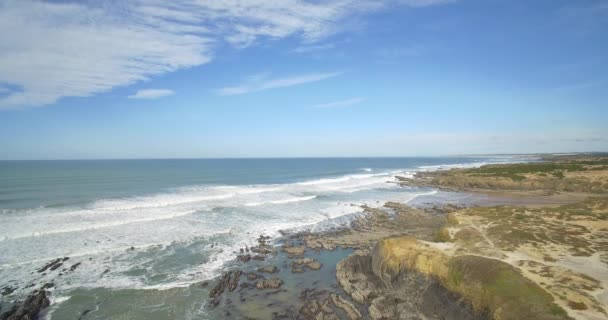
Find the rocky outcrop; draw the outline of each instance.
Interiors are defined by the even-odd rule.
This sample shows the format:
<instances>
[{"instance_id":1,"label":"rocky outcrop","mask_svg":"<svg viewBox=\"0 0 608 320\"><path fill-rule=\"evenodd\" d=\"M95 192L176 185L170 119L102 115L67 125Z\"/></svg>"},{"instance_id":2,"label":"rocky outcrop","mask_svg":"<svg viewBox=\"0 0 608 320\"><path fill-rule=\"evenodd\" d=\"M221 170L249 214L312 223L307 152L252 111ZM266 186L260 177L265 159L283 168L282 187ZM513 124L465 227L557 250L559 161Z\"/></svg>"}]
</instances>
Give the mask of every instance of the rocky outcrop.
<instances>
[{"instance_id":1,"label":"rocky outcrop","mask_svg":"<svg viewBox=\"0 0 608 320\"><path fill-rule=\"evenodd\" d=\"M259 289L275 289L280 288L283 283L282 279L277 278L273 278L271 279L258 281L256 284L256 288Z\"/></svg>"},{"instance_id":2,"label":"rocky outcrop","mask_svg":"<svg viewBox=\"0 0 608 320\"><path fill-rule=\"evenodd\" d=\"M36 272L41 273L42 273L48 270L51 271L55 270L60 267L63 263L69 259L69 257L66 257L62 258L58 258L52 261L51 261L45 265L40 269Z\"/></svg>"},{"instance_id":3,"label":"rocky outcrop","mask_svg":"<svg viewBox=\"0 0 608 320\"><path fill-rule=\"evenodd\" d=\"M209 293L210 302L211 306L217 306L219 303L222 295L226 290L230 291L234 291L238 286L240 278L242 271L239 270L235 271L231 271L224 273L217 284Z\"/></svg>"},{"instance_id":4,"label":"rocky outcrop","mask_svg":"<svg viewBox=\"0 0 608 320\"><path fill-rule=\"evenodd\" d=\"M293 260L292 265L292 272L295 273L299 273L304 272L303 266L304 267L306 267L311 270L318 270L322 267L321 263L311 258L301 258Z\"/></svg>"},{"instance_id":5,"label":"rocky outcrop","mask_svg":"<svg viewBox=\"0 0 608 320\"><path fill-rule=\"evenodd\" d=\"M43 309L49 306L50 302L49 299L49 295L48 291L44 290L36 290L29 295L24 301L16 303L11 310L1 316L0 319L5 320L32 320L39 319L39 315Z\"/></svg>"},{"instance_id":6,"label":"rocky outcrop","mask_svg":"<svg viewBox=\"0 0 608 320\"><path fill-rule=\"evenodd\" d=\"M291 257L295 257L302 256L306 250L306 248L302 246L283 246L282 249L282 251L286 253Z\"/></svg>"},{"instance_id":7,"label":"rocky outcrop","mask_svg":"<svg viewBox=\"0 0 608 320\"><path fill-rule=\"evenodd\" d=\"M409 318L417 315L426 318L465 319L568 319L567 314L553 302L553 298L539 286L525 278L512 266L501 261L478 256L448 256L428 243L423 242L411 237L400 237L381 240L370 255L352 255L340 262L337 267L337 278L340 285L355 301L369 305L368 311L371 319Z\"/></svg>"}]
</instances>

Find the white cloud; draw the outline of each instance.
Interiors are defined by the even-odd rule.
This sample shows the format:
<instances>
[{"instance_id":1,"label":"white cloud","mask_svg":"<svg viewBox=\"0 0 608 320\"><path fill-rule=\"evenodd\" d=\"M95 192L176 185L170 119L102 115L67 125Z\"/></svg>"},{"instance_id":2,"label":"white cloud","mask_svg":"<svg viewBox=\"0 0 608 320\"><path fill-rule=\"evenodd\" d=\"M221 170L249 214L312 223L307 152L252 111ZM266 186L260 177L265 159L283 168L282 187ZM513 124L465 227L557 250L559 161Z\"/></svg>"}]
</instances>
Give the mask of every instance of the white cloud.
<instances>
[{"instance_id":1,"label":"white cloud","mask_svg":"<svg viewBox=\"0 0 608 320\"><path fill-rule=\"evenodd\" d=\"M312 106L315 108L335 108L346 107L354 105L361 103L365 101L365 98L357 97L356 98L352 98L344 100L330 102L328 103L319 104Z\"/></svg>"},{"instance_id":2,"label":"white cloud","mask_svg":"<svg viewBox=\"0 0 608 320\"><path fill-rule=\"evenodd\" d=\"M306 43L312 43L341 31L342 20L396 5L419 7L448 2L443 0L333 0L323 1L287 0L277 1L255 0L180 0L172 1L150 0L118 0L67 2L32 0L5 0L0 3L0 82L16 88L0 98L0 109L48 105L63 97L85 97L148 79L153 76L206 63L211 60L217 43L227 42L237 47L246 47L262 39L277 39L297 35Z\"/></svg>"},{"instance_id":3,"label":"white cloud","mask_svg":"<svg viewBox=\"0 0 608 320\"><path fill-rule=\"evenodd\" d=\"M281 88L294 86L309 83L316 82L335 77L341 74L340 72L333 72L331 73L319 73L300 75L281 78L267 79L266 76L257 76L251 77L247 83L235 86L221 88L218 92L221 95L239 95L254 92L277 88Z\"/></svg>"},{"instance_id":4,"label":"white cloud","mask_svg":"<svg viewBox=\"0 0 608 320\"><path fill-rule=\"evenodd\" d=\"M142 90L138 90L135 94L128 96L128 98L133 99L155 99L175 94L176 93L172 90L166 89L144 89Z\"/></svg>"}]
</instances>

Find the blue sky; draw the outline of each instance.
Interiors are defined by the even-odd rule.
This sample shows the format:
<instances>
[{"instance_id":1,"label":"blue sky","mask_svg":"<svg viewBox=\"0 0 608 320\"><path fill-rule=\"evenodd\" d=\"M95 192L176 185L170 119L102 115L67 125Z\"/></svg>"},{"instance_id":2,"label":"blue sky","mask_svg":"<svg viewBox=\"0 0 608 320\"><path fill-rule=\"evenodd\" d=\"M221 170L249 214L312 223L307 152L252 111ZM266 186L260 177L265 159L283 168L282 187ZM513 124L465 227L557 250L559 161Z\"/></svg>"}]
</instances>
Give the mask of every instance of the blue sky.
<instances>
[{"instance_id":1,"label":"blue sky","mask_svg":"<svg viewBox=\"0 0 608 320\"><path fill-rule=\"evenodd\" d=\"M0 11L0 159L165 158L218 157L393 156L593 151L608 151L608 1L391 0L267 1L218 0L214 1L57 1L1 0Z\"/></svg>"}]
</instances>

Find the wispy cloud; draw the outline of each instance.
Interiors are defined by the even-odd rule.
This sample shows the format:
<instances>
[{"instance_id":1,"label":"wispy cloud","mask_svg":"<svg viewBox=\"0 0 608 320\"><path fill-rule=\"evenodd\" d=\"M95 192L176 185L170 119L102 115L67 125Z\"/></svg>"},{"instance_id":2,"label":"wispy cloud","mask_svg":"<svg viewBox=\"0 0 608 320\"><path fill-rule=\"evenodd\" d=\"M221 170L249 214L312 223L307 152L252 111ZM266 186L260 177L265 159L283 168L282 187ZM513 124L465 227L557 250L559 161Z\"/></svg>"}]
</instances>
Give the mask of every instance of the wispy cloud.
<instances>
[{"instance_id":1,"label":"wispy cloud","mask_svg":"<svg viewBox=\"0 0 608 320\"><path fill-rule=\"evenodd\" d=\"M333 72L329 73L318 73L292 76L288 77L268 79L266 76L258 76L252 77L245 83L240 85L225 87L218 90L219 95L239 95L248 93L261 91L278 88L282 88L305 84L308 83L316 82L335 77L341 74L341 72Z\"/></svg>"},{"instance_id":2,"label":"wispy cloud","mask_svg":"<svg viewBox=\"0 0 608 320\"><path fill-rule=\"evenodd\" d=\"M335 101L327 103L319 104L312 106L315 108L337 108L346 107L354 105L361 103L365 101L365 98L359 97L354 97L356 98L344 99L346 100Z\"/></svg>"},{"instance_id":3,"label":"wispy cloud","mask_svg":"<svg viewBox=\"0 0 608 320\"><path fill-rule=\"evenodd\" d=\"M229 0L215 1L184 0L168 1L116 1L108 0L75 2L23 0L5 0L0 2L0 35L2 49L0 53L0 82L18 88L0 97L0 109L48 105L63 97L85 97L145 80L157 75L207 63L212 60L219 43L226 42L238 48L246 47L265 39L279 39L296 35L310 45L344 30L344 20L361 17L364 13L377 11L399 5L418 7L449 2L444 0L348 0L306 1L302 0L274 1Z\"/></svg>"},{"instance_id":4,"label":"wispy cloud","mask_svg":"<svg viewBox=\"0 0 608 320\"><path fill-rule=\"evenodd\" d=\"M135 94L128 96L128 98L133 99L155 99L175 94L176 93L172 90L166 89L144 89L142 90L138 90Z\"/></svg>"}]
</instances>

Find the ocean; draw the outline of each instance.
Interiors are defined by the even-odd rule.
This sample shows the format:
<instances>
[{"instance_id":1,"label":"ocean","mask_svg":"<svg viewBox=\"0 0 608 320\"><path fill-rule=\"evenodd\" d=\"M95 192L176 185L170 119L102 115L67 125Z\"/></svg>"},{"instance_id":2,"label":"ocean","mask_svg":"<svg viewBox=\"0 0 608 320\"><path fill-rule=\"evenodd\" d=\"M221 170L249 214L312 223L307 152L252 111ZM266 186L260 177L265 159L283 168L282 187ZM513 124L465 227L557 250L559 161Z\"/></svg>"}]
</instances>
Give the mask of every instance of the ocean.
<instances>
[{"instance_id":1,"label":"ocean","mask_svg":"<svg viewBox=\"0 0 608 320\"><path fill-rule=\"evenodd\" d=\"M85 309L90 311L87 319L104 319L121 310L128 310L129 318L153 319L174 318L206 318L201 302L206 298L193 296L191 285L218 276L234 258L239 248L252 245L260 234L279 237L279 230L323 230L347 224L350 218L361 211L360 205L378 206L387 201L409 202L421 196L436 194L437 190L399 187L394 176L412 176L416 171L520 161L520 157L493 157L371 158L227 159L39 161L0 161L0 289L9 286L17 289L12 297L1 297L3 304L26 293L28 285L53 281L53 303L47 317L52 319L77 318ZM80 262L76 269L60 276L35 272L49 261L60 257L69 257L69 266Z\"/></svg>"}]
</instances>

